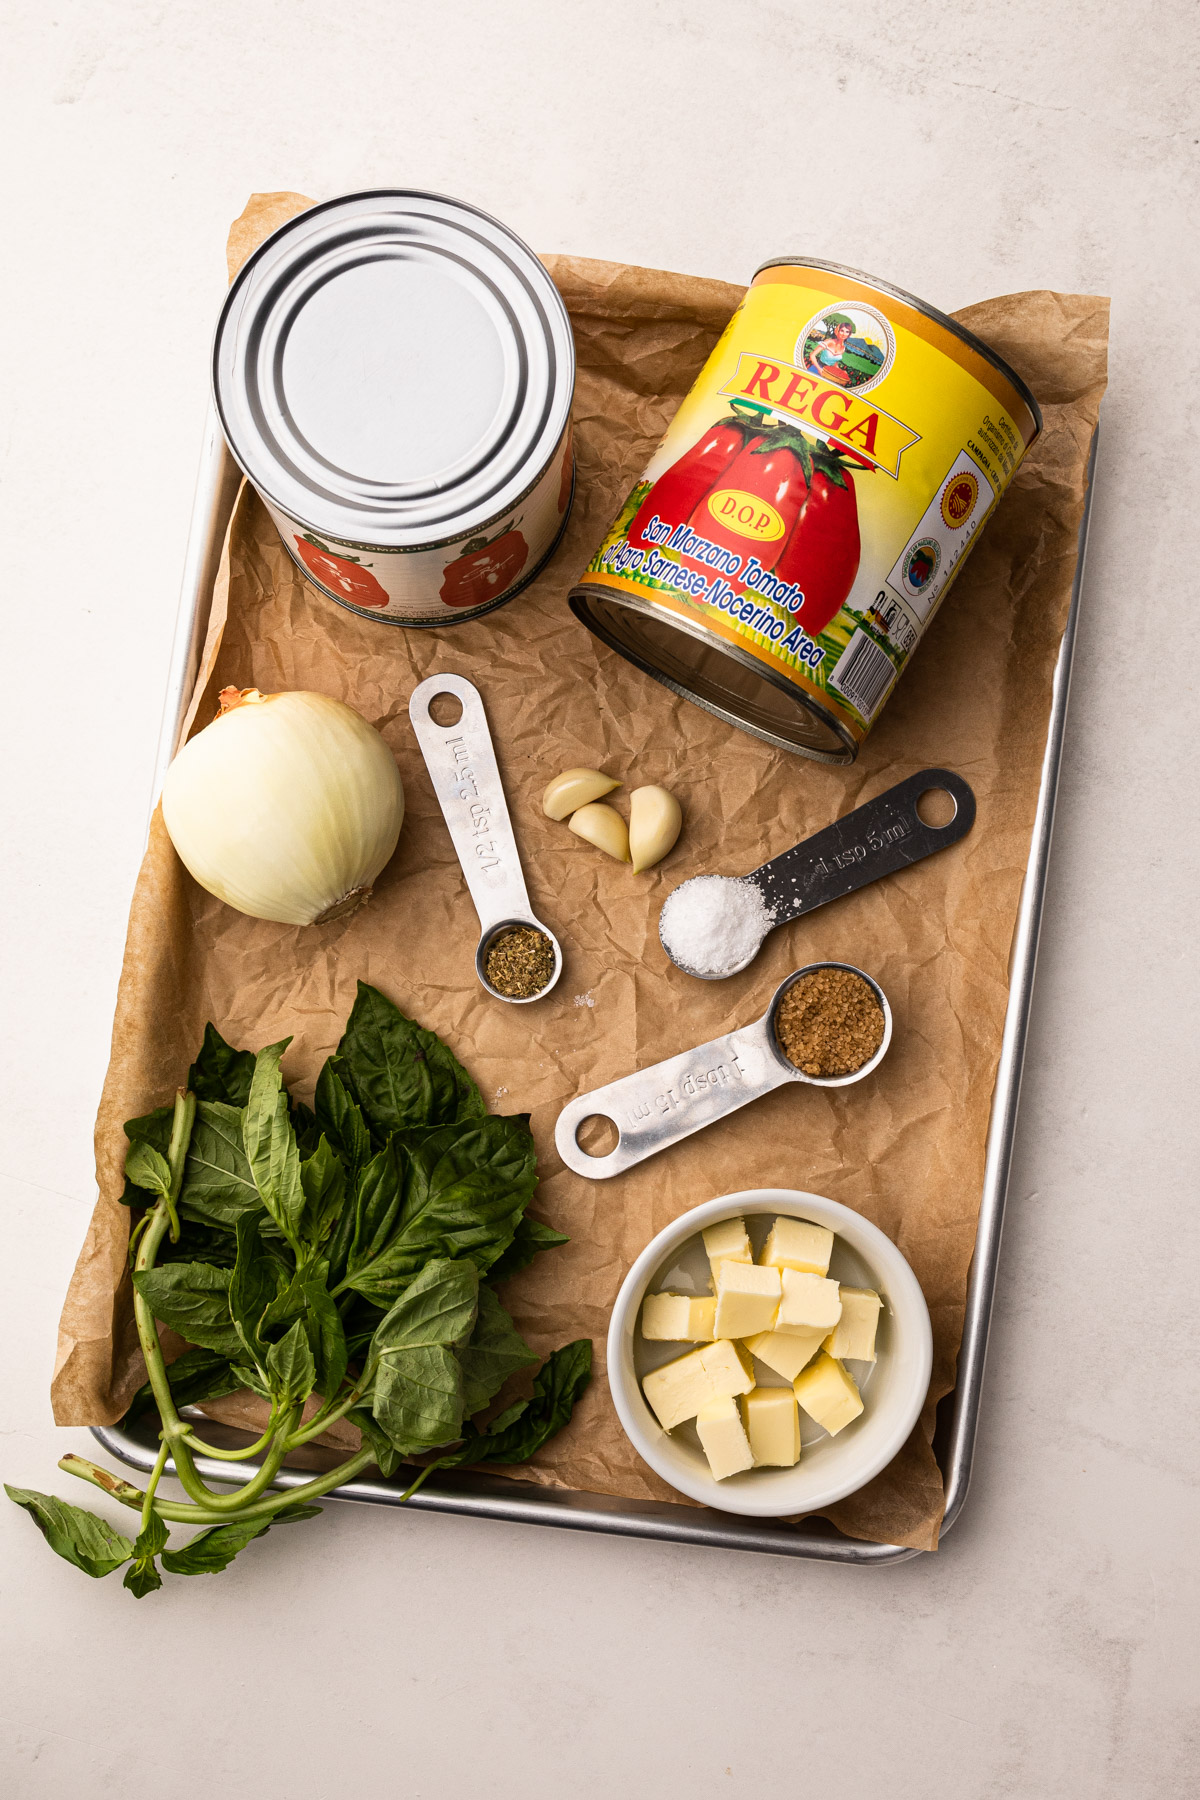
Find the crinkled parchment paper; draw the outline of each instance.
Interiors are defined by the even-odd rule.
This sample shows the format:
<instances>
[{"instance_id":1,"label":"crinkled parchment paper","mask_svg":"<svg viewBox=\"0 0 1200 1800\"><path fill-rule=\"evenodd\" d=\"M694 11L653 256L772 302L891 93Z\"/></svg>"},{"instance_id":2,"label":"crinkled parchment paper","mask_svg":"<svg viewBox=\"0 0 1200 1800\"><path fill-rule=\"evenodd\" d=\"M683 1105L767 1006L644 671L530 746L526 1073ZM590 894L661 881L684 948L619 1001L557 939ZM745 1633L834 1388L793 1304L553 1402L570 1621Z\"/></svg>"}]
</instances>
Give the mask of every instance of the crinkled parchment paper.
<instances>
[{"instance_id":1,"label":"crinkled parchment paper","mask_svg":"<svg viewBox=\"0 0 1200 1800\"><path fill-rule=\"evenodd\" d=\"M831 768L774 751L681 700L596 643L564 601L743 291L724 283L558 255L546 260L571 312L580 360L574 413L579 480L568 536L548 570L508 607L455 629L407 632L349 615L303 584L254 492L243 486L230 529L191 726L209 721L222 685L317 689L348 701L382 730L403 772L409 810L399 848L368 906L348 921L302 930L244 918L201 891L181 869L156 815L135 896L96 1140L100 1197L64 1308L53 1404L62 1424L113 1422L142 1380L125 1265L128 1216L119 1204L125 1120L167 1100L184 1074L208 1018L235 1044L254 1048L294 1033L284 1072L305 1097L349 1010L361 976L452 1045L497 1111L530 1111L542 1170L533 1210L572 1238L508 1285L506 1302L539 1352L587 1332L595 1340L598 1375L570 1425L523 1475L537 1482L636 1498L678 1499L636 1456L618 1425L603 1378L604 1335L618 1283L649 1237L682 1211L721 1193L763 1185L813 1189L858 1209L888 1233L916 1268L933 1316L936 1363L927 1407L907 1446L878 1478L827 1515L852 1536L934 1548L944 1499L930 1444L936 1402L953 1384L1008 985L1008 959L1035 808L1057 649L1068 610L1089 443L1106 377L1107 301L1038 291L984 302L957 315L1021 371L1041 401L1047 425L853 768ZM776 983L794 966L821 957L861 963L883 983L896 1015L894 1047L873 1080L840 1092L788 1087L622 1177L595 1184L563 1170L552 1147L555 1116L568 1098L759 1016ZM667 962L655 930L664 895L688 875L747 871L919 767L949 765L975 786L979 820L959 846L775 933L751 969L724 983L696 982ZM477 922L408 722L407 699L418 681L441 669L466 674L484 695L535 908L563 941L565 975L545 1003L515 1010L488 999L472 974ZM541 815L540 794L550 776L574 764L605 767L628 784L664 783L682 798L684 838L664 866L638 878ZM257 196L231 233L231 266L305 203L297 195Z\"/></svg>"}]
</instances>

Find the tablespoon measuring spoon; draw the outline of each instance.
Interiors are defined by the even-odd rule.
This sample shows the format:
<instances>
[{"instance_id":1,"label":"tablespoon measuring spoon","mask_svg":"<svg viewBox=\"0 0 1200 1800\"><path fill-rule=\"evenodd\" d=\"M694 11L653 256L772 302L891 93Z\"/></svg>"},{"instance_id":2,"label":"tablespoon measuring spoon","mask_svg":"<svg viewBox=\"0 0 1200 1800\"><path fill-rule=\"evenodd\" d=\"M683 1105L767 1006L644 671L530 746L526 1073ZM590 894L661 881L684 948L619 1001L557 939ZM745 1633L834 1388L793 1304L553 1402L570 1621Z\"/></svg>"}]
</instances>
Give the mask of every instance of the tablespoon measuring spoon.
<instances>
[{"instance_id":1,"label":"tablespoon measuring spoon","mask_svg":"<svg viewBox=\"0 0 1200 1800\"><path fill-rule=\"evenodd\" d=\"M577 1174L595 1179L614 1177L790 1081L826 1088L847 1087L875 1071L889 1047L893 1021L888 1001L878 983L855 966L838 962L817 962L794 971L778 986L762 1019L576 1098L561 1111L555 1127L555 1145L564 1163ZM878 1049L860 1068L847 1075L820 1077L806 1074L787 1059L777 1038L776 1023L779 1007L788 990L803 977L825 969L843 970L860 978L871 989L883 1012L884 1032ZM579 1145L577 1132L585 1120L595 1116L608 1118L620 1133L616 1147L604 1156L592 1156Z\"/></svg>"},{"instance_id":2,"label":"tablespoon measuring spoon","mask_svg":"<svg viewBox=\"0 0 1200 1800\"><path fill-rule=\"evenodd\" d=\"M972 827L977 813L974 792L966 781L946 769L928 768L914 774L743 877L699 876L680 884L667 898L660 915L659 934L666 953L683 971L712 981L740 973L754 960L769 932L843 896L913 864L961 839ZM703 900L701 919L727 919L726 931L737 948L726 965L701 967L688 959L688 944L698 936L693 908ZM942 826L927 825L916 808L921 797L936 789L950 794L956 808L951 819Z\"/></svg>"},{"instance_id":3,"label":"tablespoon measuring spoon","mask_svg":"<svg viewBox=\"0 0 1200 1800\"><path fill-rule=\"evenodd\" d=\"M473 683L456 674L438 674L420 683L409 700L410 719L480 922L481 932L475 956L476 973L482 986L497 999L521 1005L542 998L552 990L562 973L562 952L554 933L533 914L482 700ZM522 926L532 927L550 941L554 960L551 978L535 995L519 996L503 993L488 980L485 959L495 939L503 932ZM461 715L453 725L441 726L429 712L432 701L442 695L453 696L461 705Z\"/></svg>"}]
</instances>

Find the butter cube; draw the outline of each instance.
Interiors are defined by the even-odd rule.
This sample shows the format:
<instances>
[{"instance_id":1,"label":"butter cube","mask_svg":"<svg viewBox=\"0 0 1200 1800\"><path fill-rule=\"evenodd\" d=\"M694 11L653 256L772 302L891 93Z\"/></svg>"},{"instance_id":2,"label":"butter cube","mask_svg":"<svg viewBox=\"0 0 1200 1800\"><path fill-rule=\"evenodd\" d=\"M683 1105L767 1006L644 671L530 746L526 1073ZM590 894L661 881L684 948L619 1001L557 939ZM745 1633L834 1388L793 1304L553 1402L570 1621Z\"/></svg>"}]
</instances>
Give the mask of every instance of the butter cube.
<instances>
[{"instance_id":1,"label":"butter cube","mask_svg":"<svg viewBox=\"0 0 1200 1800\"><path fill-rule=\"evenodd\" d=\"M750 1391L755 1384L750 1357L738 1346L726 1340L705 1345L647 1374L641 1382L645 1398L665 1430L670 1430L684 1421L696 1417L702 1407L712 1400L736 1396Z\"/></svg>"},{"instance_id":2,"label":"butter cube","mask_svg":"<svg viewBox=\"0 0 1200 1800\"><path fill-rule=\"evenodd\" d=\"M756 1466L794 1466L800 1458L801 1444L797 1403L793 1389L781 1387L757 1387L742 1401L747 1435Z\"/></svg>"},{"instance_id":3,"label":"butter cube","mask_svg":"<svg viewBox=\"0 0 1200 1800\"><path fill-rule=\"evenodd\" d=\"M811 1364L794 1380L794 1392L799 1405L833 1437L863 1411L863 1405L856 1383L841 1363L822 1351Z\"/></svg>"},{"instance_id":4,"label":"butter cube","mask_svg":"<svg viewBox=\"0 0 1200 1800\"><path fill-rule=\"evenodd\" d=\"M783 1268L827 1276L834 1238L833 1231L806 1221L785 1217L777 1217L767 1240L761 1259L762 1265Z\"/></svg>"},{"instance_id":5,"label":"butter cube","mask_svg":"<svg viewBox=\"0 0 1200 1800\"><path fill-rule=\"evenodd\" d=\"M781 1276L778 1270L765 1268L746 1262L723 1260L717 1270L715 1333L722 1338L744 1338L773 1328L781 1297Z\"/></svg>"},{"instance_id":6,"label":"butter cube","mask_svg":"<svg viewBox=\"0 0 1200 1800\"><path fill-rule=\"evenodd\" d=\"M684 1294L662 1293L646 1296L642 1306L641 1331L644 1339L656 1341L711 1341L714 1337L715 1298L694 1298Z\"/></svg>"},{"instance_id":7,"label":"butter cube","mask_svg":"<svg viewBox=\"0 0 1200 1800\"><path fill-rule=\"evenodd\" d=\"M727 1397L711 1401L701 1408L696 1418L696 1429L714 1478L720 1480L753 1467L755 1459L736 1399Z\"/></svg>"},{"instance_id":8,"label":"butter cube","mask_svg":"<svg viewBox=\"0 0 1200 1800\"><path fill-rule=\"evenodd\" d=\"M752 1262L751 1249L743 1218L739 1217L719 1223L705 1230L702 1235L713 1278L715 1284L721 1260L729 1260L746 1263Z\"/></svg>"},{"instance_id":9,"label":"butter cube","mask_svg":"<svg viewBox=\"0 0 1200 1800\"><path fill-rule=\"evenodd\" d=\"M763 1332L745 1340L746 1348L776 1373L791 1383L822 1346L824 1335L819 1329L807 1332Z\"/></svg>"},{"instance_id":10,"label":"butter cube","mask_svg":"<svg viewBox=\"0 0 1200 1800\"><path fill-rule=\"evenodd\" d=\"M775 1330L781 1332L822 1330L826 1334L839 1324L841 1313L838 1282L812 1274L785 1268L781 1271L782 1291Z\"/></svg>"},{"instance_id":11,"label":"butter cube","mask_svg":"<svg viewBox=\"0 0 1200 1800\"><path fill-rule=\"evenodd\" d=\"M823 1347L831 1357L872 1362L876 1361L875 1344L876 1330L882 1303L879 1295L873 1291L843 1286L839 1289L843 1312L838 1324L825 1341Z\"/></svg>"}]
</instances>

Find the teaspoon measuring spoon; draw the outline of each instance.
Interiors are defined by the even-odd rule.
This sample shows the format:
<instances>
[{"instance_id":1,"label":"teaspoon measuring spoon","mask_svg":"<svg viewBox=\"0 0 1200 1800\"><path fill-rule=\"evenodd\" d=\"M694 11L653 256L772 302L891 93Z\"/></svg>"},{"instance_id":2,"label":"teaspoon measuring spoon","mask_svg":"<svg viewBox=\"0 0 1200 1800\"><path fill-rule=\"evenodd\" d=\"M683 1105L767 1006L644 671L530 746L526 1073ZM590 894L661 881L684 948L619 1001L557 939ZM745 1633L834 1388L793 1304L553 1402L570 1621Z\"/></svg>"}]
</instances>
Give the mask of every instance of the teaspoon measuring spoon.
<instances>
[{"instance_id":1,"label":"teaspoon measuring spoon","mask_svg":"<svg viewBox=\"0 0 1200 1800\"><path fill-rule=\"evenodd\" d=\"M667 954L684 972L710 980L724 979L745 969L756 957L769 932L821 906L913 864L961 839L972 827L977 813L974 792L966 781L946 769L927 768L902 781L743 877L715 877L717 881L748 884L757 889L770 920L754 948L738 962L717 971L699 969L687 963L678 940L672 949L667 913L675 897L698 882L713 883L713 876L695 876L672 891L664 905L658 932ZM955 802L955 813L947 824L933 827L920 818L916 805L923 795L935 790L947 792Z\"/></svg>"},{"instance_id":2,"label":"teaspoon measuring spoon","mask_svg":"<svg viewBox=\"0 0 1200 1800\"><path fill-rule=\"evenodd\" d=\"M555 1127L555 1145L564 1163L577 1174L599 1180L619 1174L790 1081L826 1088L849 1086L873 1072L886 1054L892 1035L892 1014L880 985L853 964L821 961L796 970L779 985L763 1018L721 1037L578 1097L562 1109ZM840 1077L810 1077L785 1057L776 1035L776 1018L782 998L800 978L823 969L843 969L868 983L883 1012L884 1033L877 1051L860 1069ZM610 1119L620 1133L616 1148L604 1156L592 1156L578 1145L578 1128L593 1115Z\"/></svg>"},{"instance_id":3,"label":"teaspoon measuring spoon","mask_svg":"<svg viewBox=\"0 0 1200 1800\"><path fill-rule=\"evenodd\" d=\"M410 719L480 922L481 933L475 956L476 973L482 986L497 999L520 1005L543 998L556 984L562 972L562 952L554 933L532 912L482 699L474 684L457 674L440 674L428 678L415 689L409 701ZM554 965L550 979L537 994L525 996L506 995L491 984L486 975L486 955L493 941L502 931L528 925L545 936L553 947ZM455 697L461 704L462 714L453 726L440 726L430 713L430 703L441 694Z\"/></svg>"}]
</instances>

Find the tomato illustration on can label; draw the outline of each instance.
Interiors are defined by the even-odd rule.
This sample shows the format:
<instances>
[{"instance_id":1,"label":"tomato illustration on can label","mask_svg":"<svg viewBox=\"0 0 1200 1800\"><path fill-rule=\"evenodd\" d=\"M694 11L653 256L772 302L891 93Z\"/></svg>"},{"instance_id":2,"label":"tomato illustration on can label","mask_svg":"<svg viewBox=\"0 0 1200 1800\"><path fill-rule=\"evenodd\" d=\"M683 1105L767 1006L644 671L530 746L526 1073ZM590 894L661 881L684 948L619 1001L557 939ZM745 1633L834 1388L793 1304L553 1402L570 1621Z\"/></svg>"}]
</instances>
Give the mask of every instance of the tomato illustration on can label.
<instances>
[{"instance_id":1,"label":"tomato illustration on can label","mask_svg":"<svg viewBox=\"0 0 1200 1800\"><path fill-rule=\"evenodd\" d=\"M797 258L764 265L671 423L654 457L570 597L571 608L599 637L648 672L778 746L829 761L851 762L970 548L1042 424L1036 401L1017 375L971 333L931 308L847 270Z\"/></svg>"},{"instance_id":2,"label":"tomato illustration on can label","mask_svg":"<svg viewBox=\"0 0 1200 1800\"><path fill-rule=\"evenodd\" d=\"M492 538L477 537L466 542L460 556L446 566L439 596L446 606L455 608L478 607L498 597L518 578L528 559L528 546L522 534L511 521Z\"/></svg>"},{"instance_id":3,"label":"tomato illustration on can label","mask_svg":"<svg viewBox=\"0 0 1200 1800\"><path fill-rule=\"evenodd\" d=\"M387 591L359 558L344 551L334 552L311 532L294 538L299 559L316 579L351 605L369 608L386 608L390 602Z\"/></svg>"},{"instance_id":4,"label":"tomato illustration on can label","mask_svg":"<svg viewBox=\"0 0 1200 1800\"><path fill-rule=\"evenodd\" d=\"M508 600L535 576L555 547L566 526L575 476L569 428L542 474L516 506L455 539L407 548L333 540L293 519L264 496L264 502L287 548L309 583L350 611L395 625L438 627L463 622Z\"/></svg>"}]
</instances>

